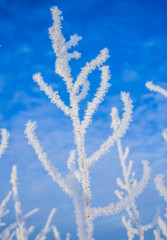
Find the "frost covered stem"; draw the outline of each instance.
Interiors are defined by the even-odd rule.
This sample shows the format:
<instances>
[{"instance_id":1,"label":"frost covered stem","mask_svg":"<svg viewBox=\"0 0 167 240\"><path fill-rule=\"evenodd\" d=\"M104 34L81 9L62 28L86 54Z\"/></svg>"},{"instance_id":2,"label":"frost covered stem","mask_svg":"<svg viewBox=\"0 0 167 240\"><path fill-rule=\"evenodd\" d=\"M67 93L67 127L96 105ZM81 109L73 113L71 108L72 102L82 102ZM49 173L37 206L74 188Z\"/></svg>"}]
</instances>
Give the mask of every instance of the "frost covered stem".
<instances>
[{"instance_id":1,"label":"frost covered stem","mask_svg":"<svg viewBox=\"0 0 167 240\"><path fill-rule=\"evenodd\" d=\"M125 154L123 154L121 141L120 138L117 142L117 146L119 154L119 159L120 157L121 164L123 171L123 175L124 177L127 190L128 193L130 193L132 189L131 188L130 182L129 179L128 169L126 165L125 161L127 157L128 156ZM139 215L139 213L136 206L135 201L133 201L131 206L133 210L134 216L135 219L134 219L137 225L139 237L140 237L140 240L144 240L144 232L141 225ZM127 151L127 155L129 152L129 149L127 148L126 147ZM130 209L127 209L127 211L130 217L129 210Z\"/></svg>"},{"instance_id":2,"label":"frost covered stem","mask_svg":"<svg viewBox=\"0 0 167 240\"><path fill-rule=\"evenodd\" d=\"M2 138L1 140L0 149L0 158L1 158L8 145L9 133L6 129L2 128L4 129L0 129Z\"/></svg>"},{"instance_id":3,"label":"frost covered stem","mask_svg":"<svg viewBox=\"0 0 167 240\"><path fill-rule=\"evenodd\" d=\"M36 135L35 132L37 126L36 122L28 121L26 125L25 132L26 136L28 140L28 142L34 149L38 157L38 158L41 162L44 168L52 178L55 183L56 181L58 185L68 194L70 194L69 190L63 178L56 168L55 168L49 160L46 153L44 152Z\"/></svg>"},{"instance_id":4,"label":"frost covered stem","mask_svg":"<svg viewBox=\"0 0 167 240\"><path fill-rule=\"evenodd\" d=\"M89 174L88 167L86 163L86 159L85 146L84 144L85 140L84 133L82 130L81 124L80 124L78 108L77 99L72 90L71 95L71 104L73 115L72 113L72 118L74 130L75 143L76 143L78 154L78 160L79 168L81 175L81 183L83 191L85 203L85 210L86 222L88 237L87 239L91 240L92 238L93 225L90 214L90 200L91 194L90 189Z\"/></svg>"},{"instance_id":5,"label":"frost covered stem","mask_svg":"<svg viewBox=\"0 0 167 240\"><path fill-rule=\"evenodd\" d=\"M11 181L10 181L13 186L12 190L13 192L13 196L15 204L15 212L17 221L19 228L20 229L16 229L17 236L18 240L26 240L28 239L27 232L25 226L24 220L23 220L21 208L21 204L19 200L17 185L18 185L17 180L17 167L15 164L12 169L11 177Z\"/></svg>"},{"instance_id":6,"label":"frost covered stem","mask_svg":"<svg viewBox=\"0 0 167 240\"><path fill-rule=\"evenodd\" d=\"M148 81L147 83L146 81L146 86L150 91L154 91L160 93L166 97L167 97L167 90L166 90L163 88L157 85L153 84L153 82L152 81Z\"/></svg>"},{"instance_id":7,"label":"frost covered stem","mask_svg":"<svg viewBox=\"0 0 167 240\"><path fill-rule=\"evenodd\" d=\"M139 213L136 206L135 201L132 203L132 208L135 216L135 220L137 225L139 237L140 237L140 240L144 240L144 232L140 222Z\"/></svg>"},{"instance_id":8,"label":"frost covered stem","mask_svg":"<svg viewBox=\"0 0 167 240\"><path fill-rule=\"evenodd\" d=\"M92 210L92 216L95 218L99 216L107 216L117 214L123 210L124 209L130 207L135 198L137 198L141 193L145 187L147 183L150 176L150 172L151 170L146 160L144 160L143 162L142 160L143 166L143 174L142 178L131 191L129 194L118 202L114 204L115 203L112 203L109 205L105 207L101 208L102 207L94 208Z\"/></svg>"}]
</instances>

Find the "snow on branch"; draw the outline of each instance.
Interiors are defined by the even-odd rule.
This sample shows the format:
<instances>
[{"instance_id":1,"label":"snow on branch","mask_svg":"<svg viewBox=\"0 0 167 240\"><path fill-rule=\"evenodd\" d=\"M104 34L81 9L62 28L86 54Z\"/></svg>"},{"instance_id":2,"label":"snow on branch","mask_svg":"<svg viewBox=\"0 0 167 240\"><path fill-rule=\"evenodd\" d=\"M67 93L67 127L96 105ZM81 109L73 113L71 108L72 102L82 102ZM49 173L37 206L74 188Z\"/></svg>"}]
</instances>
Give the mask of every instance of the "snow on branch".
<instances>
[{"instance_id":1,"label":"snow on branch","mask_svg":"<svg viewBox=\"0 0 167 240\"><path fill-rule=\"evenodd\" d=\"M0 233L0 239L5 240L9 240L11 238L12 240L12 235L13 237L16 233L16 230L13 230L19 225L17 224L19 223L15 222L13 223L12 223L7 227ZM40 209L36 208L26 214L24 215L23 219L26 220L26 218L30 217L32 215L37 212L38 212L38 210Z\"/></svg>"},{"instance_id":2,"label":"snow on branch","mask_svg":"<svg viewBox=\"0 0 167 240\"><path fill-rule=\"evenodd\" d=\"M80 93L77 95L77 99L78 103L82 100L86 98L87 95L90 88L90 82L87 80L85 80L85 81L82 88Z\"/></svg>"},{"instance_id":3,"label":"snow on branch","mask_svg":"<svg viewBox=\"0 0 167 240\"><path fill-rule=\"evenodd\" d=\"M167 238L167 226L163 219L160 217L158 219L158 224L164 236Z\"/></svg>"},{"instance_id":4,"label":"snow on branch","mask_svg":"<svg viewBox=\"0 0 167 240\"><path fill-rule=\"evenodd\" d=\"M25 132L25 134L28 140L28 143L34 148L36 155L37 153L38 158L42 164L44 168L52 178L55 183L56 181L58 185L68 194L70 194L68 187L65 182L61 175L58 171L51 163L48 158L46 153L44 152L36 135L35 132L37 126L36 122L28 121L26 125Z\"/></svg>"},{"instance_id":5,"label":"snow on branch","mask_svg":"<svg viewBox=\"0 0 167 240\"><path fill-rule=\"evenodd\" d=\"M2 155L6 149L8 145L8 141L10 133L9 135L9 133L6 129L2 128L1 130L2 140L1 138L0 151L0 157L1 159Z\"/></svg>"},{"instance_id":6,"label":"snow on branch","mask_svg":"<svg viewBox=\"0 0 167 240\"><path fill-rule=\"evenodd\" d=\"M166 90L163 88L157 85L153 84L153 82L152 81L148 81L147 83L146 81L146 86L150 91L154 91L160 93L166 97L167 97L167 90Z\"/></svg>"},{"instance_id":7,"label":"snow on branch","mask_svg":"<svg viewBox=\"0 0 167 240\"><path fill-rule=\"evenodd\" d=\"M164 180L162 179L164 179L164 175L162 174L158 174L155 178L154 180L156 188L158 191L160 195L160 196L164 197L164 199L167 203L167 188L164 184Z\"/></svg>"},{"instance_id":8,"label":"snow on branch","mask_svg":"<svg viewBox=\"0 0 167 240\"><path fill-rule=\"evenodd\" d=\"M167 90L166 90L163 88L157 85L154 85L152 81L147 81L149 82L145 82L147 83L145 84L147 88L151 91L154 91L159 93L166 97L167 97ZM167 141L167 128L166 128L162 131L162 135L165 141Z\"/></svg>"},{"instance_id":9,"label":"snow on branch","mask_svg":"<svg viewBox=\"0 0 167 240\"><path fill-rule=\"evenodd\" d=\"M78 93L81 86L84 85L84 82L87 81L88 75L94 70L98 67L99 69L105 61L109 58L109 52L107 48L103 48L105 49L101 50L99 55L94 59L90 62L87 62L85 66L84 66L79 74L75 83L74 84L74 92L77 94Z\"/></svg>"},{"instance_id":10,"label":"snow on branch","mask_svg":"<svg viewBox=\"0 0 167 240\"><path fill-rule=\"evenodd\" d=\"M61 240L58 230L56 226L52 226L52 229L54 234L55 240Z\"/></svg>"},{"instance_id":11,"label":"snow on branch","mask_svg":"<svg viewBox=\"0 0 167 240\"><path fill-rule=\"evenodd\" d=\"M15 235L16 234L16 230L13 230L18 226L18 222L17 221L11 224L3 230L0 234L0 239L5 240L7 240L11 238L12 240L12 235ZM36 208L26 214L24 215L23 219L25 220L29 217L35 213L39 211L39 210L40 209ZM10 232L14 231L13 232L13 233Z\"/></svg>"},{"instance_id":12,"label":"snow on branch","mask_svg":"<svg viewBox=\"0 0 167 240\"><path fill-rule=\"evenodd\" d=\"M128 236L128 240L133 240L134 236L138 234L138 230L137 229L132 227L131 222L131 220L129 219L127 220L125 216L122 216L122 221L126 229L128 229L127 234Z\"/></svg>"},{"instance_id":13,"label":"snow on branch","mask_svg":"<svg viewBox=\"0 0 167 240\"><path fill-rule=\"evenodd\" d=\"M51 222L55 212L56 212L56 208L53 208L49 215L49 216L46 223L44 227L36 237L35 240L44 240L46 239L46 235L51 231L52 227L50 225Z\"/></svg>"},{"instance_id":14,"label":"snow on branch","mask_svg":"<svg viewBox=\"0 0 167 240\"><path fill-rule=\"evenodd\" d=\"M16 229L16 233L17 237L18 240L28 240L28 233L25 227L25 223L23 218L21 208L21 204L19 200L18 190L17 185L18 185L17 180L17 167L15 164L12 169L11 177L11 181L10 181L12 185L13 197L15 204L15 210L16 218L19 228Z\"/></svg>"},{"instance_id":15,"label":"snow on branch","mask_svg":"<svg viewBox=\"0 0 167 240\"><path fill-rule=\"evenodd\" d=\"M151 170L148 164L149 164L148 161L144 160L142 161L143 167L143 175L139 183L138 181L136 185L129 194L121 200L116 203L112 203L106 207L102 208L100 207L96 208L92 208L92 215L94 218L105 215L106 216L117 214L123 210L124 209L130 207L130 206L133 202L135 198L139 196L147 184L150 177L150 172Z\"/></svg>"},{"instance_id":16,"label":"snow on branch","mask_svg":"<svg viewBox=\"0 0 167 240\"><path fill-rule=\"evenodd\" d=\"M133 190L137 183L137 180L133 177L135 176L135 172L134 171L132 172L133 161L132 160L128 161L127 160L129 153L129 149L130 148L126 147L124 152L123 150L121 140L120 138L117 142L117 147L119 155L120 162L122 169L123 181L121 178L117 178L117 184L120 188L118 191L118 188L115 192L119 200L122 200L126 193L130 194ZM129 218L127 221L124 215L122 218L122 221L124 225L127 230L127 233L129 240L132 240L134 237L134 235L139 235L140 240L144 240L144 232L154 227L157 222L157 215L152 222L146 225L142 225L140 220L139 211L137 210L137 206L134 198L134 200L126 209L127 214ZM115 132L116 131L121 123L121 120L120 120L118 111L116 107L113 107L110 115L112 116L111 128L113 128ZM135 228L132 227L132 222L134 226L135 224Z\"/></svg>"},{"instance_id":17,"label":"snow on branch","mask_svg":"<svg viewBox=\"0 0 167 240\"><path fill-rule=\"evenodd\" d=\"M92 117L95 112L97 109L99 105L102 101L107 91L110 86L109 82L110 78L110 75L109 66L103 66L100 68L101 72L101 79L100 87L98 88L96 93L92 101L88 103L88 106L85 112L84 119L81 126L83 130L83 131L88 127L92 120Z\"/></svg>"},{"instance_id":18,"label":"snow on branch","mask_svg":"<svg viewBox=\"0 0 167 240\"><path fill-rule=\"evenodd\" d=\"M79 52L75 51L71 53L68 53L67 49L69 49L73 46L77 45L78 43L82 38L76 35L71 36L70 41L66 42L61 30L61 21L63 18L61 15L62 12L56 7L52 7L51 10L52 15L53 23L52 27L49 28L49 34L50 38L52 41L52 46L56 55L57 58L55 64L55 72L61 76L62 76L64 81L65 81L67 86L67 90L70 92L71 91L72 81L71 74L71 70L68 63L73 58L77 59L79 58L81 54Z\"/></svg>"},{"instance_id":19,"label":"snow on branch","mask_svg":"<svg viewBox=\"0 0 167 240\"><path fill-rule=\"evenodd\" d=\"M41 90L45 92L45 93L51 101L52 103L57 105L57 107L61 109L67 116L70 115L70 108L64 104L65 103L61 100L59 95L57 91L53 91L52 87L50 86L48 86L48 84L44 82L43 77L42 79L41 73L37 73L33 75L33 80L39 85L40 89Z\"/></svg>"},{"instance_id":20,"label":"snow on branch","mask_svg":"<svg viewBox=\"0 0 167 240\"><path fill-rule=\"evenodd\" d=\"M155 226L157 224L160 213L160 209L158 207L156 213L156 214L151 223L150 223L146 225L142 226L143 231L146 231L150 229L153 229Z\"/></svg>"},{"instance_id":21,"label":"snow on branch","mask_svg":"<svg viewBox=\"0 0 167 240\"><path fill-rule=\"evenodd\" d=\"M70 36L70 39L67 43L66 41L66 45L67 49L71 49L70 48L75 46L79 44L78 43L81 39L82 41L82 37L77 35L78 34L73 34L75 35Z\"/></svg>"},{"instance_id":22,"label":"snow on branch","mask_svg":"<svg viewBox=\"0 0 167 240\"><path fill-rule=\"evenodd\" d=\"M5 225L6 224L2 223L1 219L10 211L5 209L6 207L6 205L10 198L12 194L12 193L10 190L7 195L4 199L0 205L0 227Z\"/></svg>"},{"instance_id":23,"label":"snow on branch","mask_svg":"<svg viewBox=\"0 0 167 240\"><path fill-rule=\"evenodd\" d=\"M124 111L122 119L120 124L118 128L114 131L113 135L108 137L108 139L104 142L103 143L97 151L91 155L88 159L89 166L90 166L100 159L100 157L110 150L110 149L114 144L116 142L125 135L126 132L132 119L132 111L133 107L132 102L129 96L129 93L121 92L121 98L123 102L124 106Z\"/></svg>"},{"instance_id":24,"label":"snow on branch","mask_svg":"<svg viewBox=\"0 0 167 240\"><path fill-rule=\"evenodd\" d=\"M67 233L66 236L66 240L70 240L71 238L71 237L70 233Z\"/></svg>"}]
</instances>

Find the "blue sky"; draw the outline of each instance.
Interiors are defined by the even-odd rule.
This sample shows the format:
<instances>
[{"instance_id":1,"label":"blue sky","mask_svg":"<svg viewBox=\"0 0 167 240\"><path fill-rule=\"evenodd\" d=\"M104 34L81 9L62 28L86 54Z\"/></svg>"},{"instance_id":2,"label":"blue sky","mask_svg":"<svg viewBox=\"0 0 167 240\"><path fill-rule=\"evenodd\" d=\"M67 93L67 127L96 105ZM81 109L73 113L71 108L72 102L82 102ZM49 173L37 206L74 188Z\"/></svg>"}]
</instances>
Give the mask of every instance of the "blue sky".
<instances>
[{"instance_id":1,"label":"blue sky","mask_svg":"<svg viewBox=\"0 0 167 240\"><path fill-rule=\"evenodd\" d=\"M35 233L43 226L52 206L57 208L54 220L63 239L66 232L71 232L72 239L76 239L76 228L72 202L46 174L30 146L28 145L23 132L26 122L30 119L38 122L38 135L44 148L52 162L65 176L66 172L66 160L70 150L74 148L73 133L70 119L63 115L63 113L50 103L46 96L39 89L32 79L32 75L37 72L41 72L47 82L60 92L62 98L68 105L68 96L61 78L54 74L54 65L55 57L48 34L48 29L52 24L50 10L51 6L58 6L63 12L63 33L66 38L75 33L83 37L77 48L82 54L81 59L71 62L73 76L76 77L86 62L94 58L103 47L108 47L111 56L107 62L110 66L112 76L111 81L112 85L105 99L94 116L94 121L88 131L86 138L88 155L95 151L111 132L110 125L110 114L111 107L116 106L122 114L122 105L120 98L120 91L128 91L133 101L134 107L133 121L128 132L122 141L124 147L128 145L131 151L129 157L134 160L134 169L139 179L142 173L141 160L146 159L150 162L152 173L147 190L144 191L138 201L142 222L147 223L153 218L157 204L161 206L163 213L164 209L163 201L154 189L153 179L159 172L166 174L167 146L161 135L162 130L167 126L167 99L155 93L150 93L145 86L145 81L152 81L167 89L167 22L166 11L167 5L166 1L118 0L47 0L0 0L0 96L0 126L8 129L11 133L9 147L0 161L0 200L4 198L10 187L9 181L12 165L17 163L18 169L20 197L24 213L38 206L41 211L32 217L27 224L34 224L36 228ZM93 200L93 205L105 205L117 200L113 193L116 187L116 177L122 175L117 151L114 147L110 153L106 154L91 170ZM121 239L126 239L126 232L120 222L121 215L101 219L95 220L95 239ZM81 104L81 118L85 109L87 100L92 98L99 82L93 80L99 76L96 71L90 76L91 88L89 97ZM12 200L8 204L12 211L6 218L6 222L12 222L14 218L12 207Z\"/></svg>"}]
</instances>

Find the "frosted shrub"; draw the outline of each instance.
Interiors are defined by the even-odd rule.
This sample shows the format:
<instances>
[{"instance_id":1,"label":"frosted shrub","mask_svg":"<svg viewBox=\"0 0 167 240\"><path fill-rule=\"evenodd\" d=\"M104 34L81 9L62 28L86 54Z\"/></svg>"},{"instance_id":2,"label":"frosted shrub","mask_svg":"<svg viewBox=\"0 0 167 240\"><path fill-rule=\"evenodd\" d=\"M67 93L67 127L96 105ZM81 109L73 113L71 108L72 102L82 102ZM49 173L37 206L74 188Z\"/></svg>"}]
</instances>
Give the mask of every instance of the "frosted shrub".
<instances>
[{"instance_id":1,"label":"frosted shrub","mask_svg":"<svg viewBox=\"0 0 167 240\"><path fill-rule=\"evenodd\" d=\"M122 169L123 181L121 178L117 178L117 185L118 185L120 189L115 191L115 193L120 200L123 199L123 198L126 193L130 193L135 187L137 183L137 181L135 178L135 172L131 170L133 166L133 162L131 159L128 163L127 161L130 149L127 146L123 152L121 140L120 138L117 142L117 147L120 161ZM126 209L128 220L126 218L124 214L122 217L122 221L124 225L127 230L128 239L130 240L134 239L134 236L137 235L139 236L140 240L144 240L144 232L154 227L157 221L157 215L155 218L150 224L144 225L141 224L140 216L135 199ZM117 108L113 107L112 110L111 115L112 119L111 128L113 128L115 132L116 130L120 124L120 120ZM143 185L146 185L149 179L150 175L150 171L148 165L148 161L144 160L146 161L142 161L144 172L142 180L143 181Z\"/></svg>"},{"instance_id":2,"label":"frosted shrub","mask_svg":"<svg viewBox=\"0 0 167 240\"><path fill-rule=\"evenodd\" d=\"M125 134L131 121L132 111L132 102L129 96L129 93L121 92L121 97L124 107L124 112L122 118L114 129L113 134L107 138L91 156L87 156L85 145L85 135L89 126L92 122L93 116L99 105L103 100L110 86L110 73L109 66L104 64L109 57L109 52L107 48L102 49L98 55L91 61L86 63L84 67L83 67L75 80L71 75L70 60L80 58L81 54L77 51L69 51L73 47L75 47L82 38L76 34L72 35L69 40L65 40L61 28L62 30L61 22L63 18L60 11L56 6L51 9L53 25L49 30L49 34L54 52L56 56L55 67L55 73L59 75L65 83L70 102L69 106L66 105L59 95L58 91L54 91L52 87L47 84L44 80L41 73L37 73L33 75L33 79L39 86L42 91L47 95L51 102L63 111L65 115L69 116L72 121L75 145L75 149L71 150L67 162L68 174L64 179L58 169L54 167L43 149L35 132L37 126L37 122L28 121L26 125L25 133L29 143L34 149L43 166L53 180L53 181L57 183L67 195L72 198L75 209L78 238L81 240L93 240L94 223L94 219L101 216L115 215L125 209L129 209L134 203L136 198L146 186L150 173L150 168L147 161L143 161L144 171L143 176L140 182L136 181L133 187L126 189L125 194L120 197L118 202L112 203L105 207L93 207L93 203L91 201L92 193L90 187L90 167L98 161L115 143L119 144L121 139ZM88 102L82 121L79 116L80 102L87 97L89 86L89 82L88 77L95 69L99 70L101 74L100 85L95 94L91 102ZM123 169L128 171L125 175L126 179L131 173L132 162L130 162L127 170L124 165ZM145 229L143 226L142 231L144 233ZM138 234L143 236L143 233Z\"/></svg>"},{"instance_id":3,"label":"frosted shrub","mask_svg":"<svg viewBox=\"0 0 167 240\"><path fill-rule=\"evenodd\" d=\"M163 197L166 203L167 203L167 188L164 183L164 176L163 174L159 174L154 178L156 188L160 195L161 196ZM161 237L162 235L167 238L167 220L166 221L163 220L161 216L159 216L158 219L158 225L156 230L154 230L155 239L158 240L163 240ZM157 92L161 94L166 97L167 97L167 90L157 85L153 84L153 82L147 82L146 85L147 88L151 91ZM162 129L162 135L165 141L167 141L167 129L166 127L163 131ZM167 219L167 207L164 216Z\"/></svg>"},{"instance_id":4,"label":"frosted shrub","mask_svg":"<svg viewBox=\"0 0 167 240\"><path fill-rule=\"evenodd\" d=\"M26 228L26 219L33 215L35 213L40 209L36 208L34 209L23 216L21 207L21 203L19 199L18 188L17 167L15 164L12 169L11 177L12 191L9 191L8 195L7 196L2 202L0 206L0 227L4 227L2 231L1 229L0 235L0 239L5 240L10 240L14 239L21 240L27 240L29 239L29 235L34 231L34 226L30 226L29 228ZM59 236L59 233L55 225L51 224L52 219L56 209L54 208L49 215L48 219L43 229L39 232L35 238L35 240L45 240L47 235L50 231L52 231L54 236L55 236L55 240L61 240ZM9 212L9 210L5 210L6 205L12 195L13 195L14 205L15 211L16 221L8 225L8 226L4 223L3 223L1 219ZM69 240L70 238L69 234L67 234L66 240Z\"/></svg>"},{"instance_id":5,"label":"frosted shrub","mask_svg":"<svg viewBox=\"0 0 167 240\"><path fill-rule=\"evenodd\" d=\"M29 239L29 235L33 232L35 226L31 226L27 229L26 227L25 220L32 215L38 211L38 207L29 212L23 216L21 207L21 203L19 199L18 186L18 184L17 179L18 181L17 172L17 167L15 164L12 169L11 178L12 190L8 192L7 196L6 196L0 204L0 239L3 240L10 240L14 239L21 240L27 240ZM35 238L35 240L45 240L48 233L48 232L53 231L54 237L55 235L55 240L60 240L59 234L57 229L56 226L52 225L51 224L52 219L56 209L52 209L45 226ZM12 196L13 196L14 204L15 211L16 221L12 223L7 226L5 222L2 221L3 217L7 215L9 212L9 210L5 208L7 204L11 197ZM0 147L0 159L8 146L9 132L5 129L1 129L1 135L2 137ZM70 240L70 236L71 235L67 234L66 240Z\"/></svg>"}]
</instances>

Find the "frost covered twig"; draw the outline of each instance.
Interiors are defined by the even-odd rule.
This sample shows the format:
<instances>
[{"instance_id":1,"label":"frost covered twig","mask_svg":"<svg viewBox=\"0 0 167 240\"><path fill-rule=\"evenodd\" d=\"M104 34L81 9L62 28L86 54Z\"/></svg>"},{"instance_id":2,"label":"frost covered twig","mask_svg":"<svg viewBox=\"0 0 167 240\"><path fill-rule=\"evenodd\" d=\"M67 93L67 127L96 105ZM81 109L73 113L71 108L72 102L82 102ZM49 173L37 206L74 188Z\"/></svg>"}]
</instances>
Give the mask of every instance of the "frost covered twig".
<instances>
[{"instance_id":1,"label":"frost covered twig","mask_svg":"<svg viewBox=\"0 0 167 240\"><path fill-rule=\"evenodd\" d=\"M12 168L11 179L10 181L12 185L12 192L10 191L7 196L2 202L0 206L0 227L5 225L5 228L0 233L0 239L3 240L11 240L15 238L18 240L27 240L29 239L29 235L33 232L34 228L34 226L30 226L27 230L25 224L25 220L32 215L38 211L37 207L23 216L22 213L21 207L21 203L19 199L18 190L18 184L17 179L18 181L17 174L17 167L15 164ZM16 218L16 222L13 223L6 226L6 224L1 222L1 218L5 216L8 212L8 210L5 210L6 203L8 202L11 196L12 195L13 195L15 211ZM56 210L57 209L53 209L50 214L47 221L45 226L37 236L34 240L44 240L46 239L46 235L52 228L52 226L50 226L51 221ZM61 239L57 239L55 236L55 240L59 240ZM56 228L54 225L54 229Z\"/></svg>"},{"instance_id":2,"label":"frost covered twig","mask_svg":"<svg viewBox=\"0 0 167 240\"><path fill-rule=\"evenodd\" d=\"M154 91L160 93L166 97L167 97L167 90L166 90L163 88L157 85L153 84L153 82L152 81L148 81L147 83L146 81L146 86L150 91Z\"/></svg>"},{"instance_id":3,"label":"frost covered twig","mask_svg":"<svg viewBox=\"0 0 167 240\"><path fill-rule=\"evenodd\" d=\"M164 184L164 180L162 179L164 179L164 175L162 174L158 174L155 179L154 181L155 183L156 189L159 191L160 197L161 195L164 199L166 203L167 201L167 188Z\"/></svg>"},{"instance_id":4,"label":"frost covered twig","mask_svg":"<svg viewBox=\"0 0 167 240\"><path fill-rule=\"evenodd\" d=\"M163 88L157 85L154 85L152 81L148 81L147 83L146 81L146 86L150 91L154 91L159 93L166 97L167 97L167 90L166 90ZM162 131L162 135L165 141L167 141L167 128L166 128Z\"/></svg>"},{"instance_id":5,"label":"frost covered twig","mask_svg":"<svg viewBox=\"0 0 167 240\"><path fill-rule=\"evenodd\" d=\"M53 167L51 163L48 159L47 155L43 150L37 137L36 136L35 131L37 126L36 122L28 121L26 125L25 133L29 141L29 144L32 145L35 151L38 156L38 157L46 171L48 172L51 177L52 177L53 181L57 182L60 187L67 193L69 194L69 191L67 185L66 185L64 180L61 176L61 175L56 168Z\"/></svg>"},{"instance_id":6,"label":"frost covered twig","mask_svg":"<svg viewBox=\"0 0 167 240\"><path fill-rule=\"evenodd\" d=\"M10 237L12 240L12 235L13 237L16 233L16 232L15 228L18 226L18 222L17 221L13 223L6 227L0 234L0 239L4 240L8 240ZM25 220L29 217L35 213L40 209L36 208L26 214L24 215L23 219Z\"/></svg>"},{"instance_id":7,"label":"frost covered twig","mask_svg":"<svg viewBox=\"0 0 167 240\"><path fill-rule=\"evenodd\" d=\"M51 102L57 105L57 107L61 109L67 116L70 115L70 108L66 106L62 100L61 100L59 95L57 91L54 92L51 86L48 86L47 83L45 83L41 75L41 73L37 73L33 75L33 80L40 86L40 90L44 91L47 96L48 96L50 100L51 98Z\"/></svg>"},{"instance_id":8,"label":"frost covered twig","mask_svg":"<svg viewBox=\"0 0 167 240\"><path fill-rule=\"evenodd\" d=\"M164 199L166 203L167 201L167 188L164 184L164 176L163 174L159 174L154 178L155 186L161 197L162 196ZM161 234L167 238L167 223L160 217L162 216L158 216L157 225L157 229L154 230L154 235L156 240L161 240ZM161 94L166 97L167 97L167 90L157 85L155 85L151 82L148 82L147 81L146 86L149 90L157 92ZM162 135L165 141L167 141L167 128L166 128L162 131ZM167 209L166 207L166 212L164 215L167 219Z\"/></svg>"},{"instance_id":9,"label":"frost covered twig","mask_svg":"<svg viewBox=\"0 0 167 240\"><path fill-rule=\"evenodd\" d=\"M9 133L6 129L2 128L1 130L2 140L1 138L0 151L0 157L1 159L2 155L7 147L8 145Z\"/></svg>"},{"instance_id":10,"label":"frost covered twig","mask_svg":"<svg viewBox=\"0 0 167 240\"><path fill-rule=\"evenodd\" d=\"M99 208L93 208L92 211L93 217L103 216L103 215L107 216L116 214L120 212L124 209L125 209L131 205L135 198L139 196L146 186L150 176L150 168L147 161L143 161L143 175L139 183L138 181L135 186L128 195L118 202L116 204L112 203L106 207L102 208L98 207Z\"/></svg>"},{"instance_id":11,"label":"frost covered twig","mask_svg":"<svg viewBox=\"0 0 167 240\"><path fill-rule=\"evenodd\" d=\"M163 174L159 174L159 176L158 174L154 180L156 188L158 191L160 195L161 196L163 197L166 203L167 203L167 188L164 184L164 176ZM161 217L160 215L158 218L158 228L159 226L158 230L160 231L155 231L155 237L159 232L159 236L160 235L162 231L163 237L164 235L167 239L167 222L164 221ZM167 209L166 207L166 211L164 215L167 220Z\"/></svg>"},{"instance_id":12,"label":"frost covered twig","mask_svg":"<svg viewBox=\"0 0 167 240\"><path fill-rule=\"evenodd\" d=\"M52 228L50 225L51 222L54 214L56 211L55 207L50 213L46 223L44 227L41 231L37 236L35 239L36 240L45 240L46 238L46 236L48 233Z\"/></svg>"},{"instance_id":13,"label":"frost covered twig","mask_svg":"<svg viewBox=\"0 0 167 240\"><path fill-rule=\"evenodd\" d=\"M109 136L107 140L103 142L104 143L100 146L99 150L94 153L88 158L89 166L90 166L96 162L94 161L98 161L100 157L110 150L110 149L118 139L122 138L125 134L127 130L132 119L132 111L133 107L131 99L129 98L129 94L127 93L122 92L121 94L121 98L124 104L124 111L122 119L120 124L116 131L114 132L112 136Z\"/></svg>"},{"instance_id":14,"label":"frost covered twig","mask_svg":"<svg viewBox=\"0 0 167 240\"><path fill-rule=\"evenodd\" d=\"M109 66L102 66L100 69L102 73L101 76L101 81L100 86L97 91L92 101L88 103L88 106L85 112L84 119L81 124L81 128L82 128L84 132L85 130L89 125L91 122L92 117L97 108L102 101L110 85L108 82L110 79L110 77Z\"/></svg>"},{"instance_id":15,"label":"frost covered twig","mask_svg":"<svg viewBox=\"0 0 167 240\"><path fill-rule=\"evenodd\" d=\"M53 231L55 239L56 240L61 240L60 235L59 237L59 233L56 226L52 226Z\"/></svg>"},{"instance_id":16,"label":"frost covered twig","mask_svg":"<svg viewBox=\"0 0 167 240\"><path fill-rule=\"evenodd\" d=\"M0 227L5 225L6 224L2 222L2 218L10 211L5 209L6 207L6 205L10 198L12 194L12 193L10 190L7 195L4 199L0 205Z\"/></svg>"},{"instance_id":17,"label":"frost covered twig","mask_svg":"<svg viewBox=\"0 0 167 240\"><path fill-rule=\"evenodd\" d=\"M19 228L16 229L16 233L17 237L18 240L27 240L28 238L28 233L26 228L25 227L25 223L22 214L21 208L21 204L19 200L17 185L18 185L17 180L17 168L15 164L12 169L11 177L11 181L10 181L12 185L13 197L15 204L15 210L16 218Z\"/></svg>"},{"instance_id":18,"label":"frost covered twig","mask_svg":"<svg viewBox=\"0 0 167 240\"><path fill-rule=\"evenodd\" d=\"M8 146L9 133L6 129L2 128L1 130L0 128L1 132L1 137L2 135L0 146L0 158L1 158L4 152ZM6 204L9 200L11 196L11 195L12 194L10 190L7 195L4 199L0 205L0 227L5 225L6 224L2 222L2 217L4 217L9 211L10 210L5 210Z\"/></svg>"},{"instance_id":19,"label":"frost covered twig","mask_svg":"<svg viewBox=\"0 0 167 240\"><path fill-rule=\"evenodd\" d=\"M121 191L116 189L115 193L120 200L122 200L125 194L129 193L130 194L136 188L137 184L137 180L135 180L135 172L132 172L133 161L131 159L128 163L127 160L129 153L129 148L127 147L125 148L125 152L123 152L121 141L120 138L117 142L117 146L118 152L123 174L123 180L119 178L117 178L117 185L120 187ZM137 206L134 199L131 203L126 209L129 218L127 221L124 215L122 218L122 221L127 230L127 233L129 240L133 239L135 234L139 235L140 240L144 240L144 232L151 228L153 228L156 223L156 219L151 223L147 225L142 226L139 215L139 211L137 210ZM111 115L112 119L111 126L114 130L114 133L118 129L121 122L117 108L113 107L112 110ZM143 190L146 186L147 182L149 178L148 178L143 187ZM132 227L132 223L136 225L135 227ZM143 167L145 167L144 165L143 163Z\"/></svg>"},{"instance_id":20,"label":"frost covered twig","mask_svg":"<svg viewBox=\"0 0 167 240\"><path fill-rule=\"evenodd\" d=\"M92 73L95 69L100 67L109 57L109 52L107 48L103 48L105 49L101 50L99 55L94 59L90 62L87 62L85 66L84 66L79 74L75 83L74 84L74 92L77 94L79 92L79 88L83 85L84 85L85 81L88 79L88 75Z\"/></svg>"}]
</instances>

